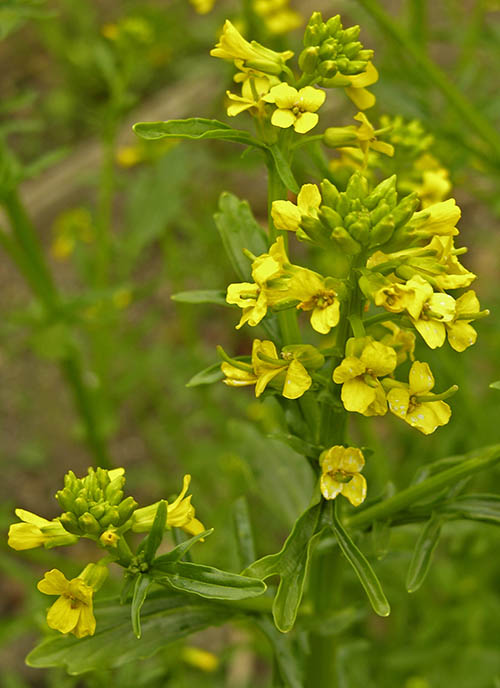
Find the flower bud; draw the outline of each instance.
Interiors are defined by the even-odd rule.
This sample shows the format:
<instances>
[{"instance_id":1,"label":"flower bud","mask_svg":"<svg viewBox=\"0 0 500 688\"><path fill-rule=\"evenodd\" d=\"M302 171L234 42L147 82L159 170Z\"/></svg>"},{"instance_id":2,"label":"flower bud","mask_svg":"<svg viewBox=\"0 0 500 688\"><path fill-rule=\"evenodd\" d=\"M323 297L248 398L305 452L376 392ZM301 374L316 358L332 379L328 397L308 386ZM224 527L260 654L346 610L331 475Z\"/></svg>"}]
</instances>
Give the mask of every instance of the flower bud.
<instances>
[{"instance_id":1,"label":"flower bud","mask_svg":"<svg viewBox=\"0 0 500 688\"><path fill-rule=\"evenodd\" d=\"M87 512L78 517L78 523L82 531L87 534L92 535L97 535L101 532L101 528L99 523L93 515Z\"/></svg>"},{"instance_id":2,"label":"flower bud","mask_svg":"<svg viewBox=\"0 0 500 688\"><path fill-rule=\"evenodd\" d=\"M101 564L89 563L78 576L82 580L96 591L99 590L106 579L108 574L108 568Z\"/></svg>"},{"instance_id":3,"label":"flower bud","mask_svg":"<svg viewBox=\"0 0 500 688\"><path fill-rule=\"evenodd\" d=\"M298 60L299 66L302 71L307 74L312 74L315 72L318 62L318 58L319 50L317 46L311 46L304 49L300 55Z\"/></svg>"},{"instance_id":4,"label":"flower bud","mask_svg":"<svg viewBox=\"0 0 500 688\"><path fill-rule=\"evenodd\" d=\"M331 239L339 248L342 252L351 255L355 255L361 252L361 245L349 234L345 228L341 226L337 226L332 230Z\"/></svg>"},{"instance_id":5,"label":"flower bud","mask_svg":"<svg viewBox=\"0 0 500 688\"><path fill-rule=\"evenodd\" d=\"M323 141L326 146L331 148L335 148L347 146L357 143L357 137L355 131L353 131L354 127L329 127L324 131Z\"/></svg>"},{"instance_id":6,"label":"flower bud","mask_svg":"<svg viewBox=\"0 0 500 688\"><path fill-rule=\"evenodd\" d=\"M65 530L72 534L80 535L81 531L76 517L74 513L70 512L66 512L61 515L59 519L61 523Z\"/></svg>"},{"instance_id":7,"label":"flower bud","mask_svg":"<svg viewBox=\"0 0 500 688\"><path fill-rule=\"evenodd\" d=\"M331 78L336 74L337 70L337 63L333 60L326 60L321 62L318 68L318 71L321 76L325 78Z\"/></svg>"},{"instance_id":8,"label":"flower bud","mask_svg":"<svg viewBox=\"0 0 500 688\"><path fill-rule=\"evenodd\" d=\"M336 15L328 19L326 23L327 29L330 36L336 36L337 32L342 28L341 19L340 15Z\"/></svg>"},{"instance_id":9,"label":"flower bud","mask_svg":"<svg viewBox=\"0 0 500 688\"><path fill-rule=\"evenodd\" d=\"M120 516L118 510L116 506L112 506L107 509L105 514L103 515L99 521L101 528L105 528L111 525L118 525L120 521Z\"/></svg>"},{"instance_id":10,"label":"flower bud","mask_svg":"<svg viewBox=\"0 0 500 688\"><path fill-rule=\"evenodd\" d=\"M286 345L282 350L285 359L287 358L287 354L291 354L293 358L299 360L306 369L319 369L324 365L325 359L322 353L312 345Z\"/></svg>"},{"instance_id":11,"label":"flower bud","mask_svg":"<svg viewBox=\"0 0 500 688\"><path fill-rule=\"evenodd\" d=\"M89 506L88 502L84 497L80 496L79 496L75 499L73 511L78 516L79 516L86 512L88 510Z\"/></svg>"},{"instance_id":12,"label":"flower bud","mask_svg":"<svg viewBox=\"0 0 500 688\"><path fill-rule=\"evenodd\" d=\"M322 198L325 205L335 209L339 196L339 192L335 186L328 180L324 179L320 185Z\"/></svg>"},{"instance_id":13,"label":"flower bud","mask_svg":"<svg viewBox=\"0 0 500 688\"><path fill-rule=\"evenodd\" d=\"M133 497L129 496L120 503L118 507L118 511L120 519L120 524L122 524L129 519L133 512L138 507L138 503L135 501Z\"/></svg>"}]
</instances>

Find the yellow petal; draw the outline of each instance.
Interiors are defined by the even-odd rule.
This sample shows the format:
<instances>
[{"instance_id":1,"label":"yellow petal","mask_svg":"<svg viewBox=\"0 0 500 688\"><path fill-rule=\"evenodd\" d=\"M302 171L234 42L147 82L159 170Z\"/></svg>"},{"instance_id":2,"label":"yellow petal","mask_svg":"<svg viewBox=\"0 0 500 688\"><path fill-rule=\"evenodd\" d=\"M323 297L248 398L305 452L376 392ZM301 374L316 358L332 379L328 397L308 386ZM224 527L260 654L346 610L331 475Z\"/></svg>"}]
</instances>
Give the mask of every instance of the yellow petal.
<instances>
[{"instance_id":1,"label":"yellow petal","mask_svg":"<svg viewBox=\"0 0 500 688\"><path fill-rule=\"evenodd\" d=\"M80 614L80 610L79 606L74 608L70 599L61 595L49 609L47 615L47 623L49 627L64 634L71 632L75 627L78 622Z\"/></svg>"},{"instance_id":2,"label":"yellow petal","mask_svg":"<svg viewBox=\"0 0 500 688\"><path fill-rule=\"evenodd\" d=\"M374 106L376 101L375 97L372 93L367 90L363 88L357 88L350 86L345 88L346 93L359 110L365 110L370 108Z\"/></svg>"},{"instance_id":3,"label":"yellow petal","mask_svg":"<svg viewBox=\"0 0 500 688\"><path fill-rule=\"evenodd\" d=\"M428 346L432 349L442 346L446 338L446 329L444 324L440 322L432 320L421 320L413 321L415 327L422 337Z\"/></svg>"},{"instance_id":4,"label":"yellow petal","mask_svg":"<svg viewBox=\"0 0 500 688\"><path fill-rule=\"evenodd\" d=\"M281 83L272 88L269 93L262 99L267 102L276 104L279 109L291 109L295 105L298 98L298 92L296 89L285 83Z\"/></svg>"},{"instance_id":5,"label":"yellow petal","mask_svg":"<svg viewBox=\"0 0 500 688\"><path fill-rule=\"evenodd\" d=\"M394 155L394 146L386 142L380 141L374 141L370 146L373 150L381 153L391 157Z\"/></svg>"},{"instance_id":6,"label":"yellow petal","mask_svg":"<svg viewBox=\"0 0 500 688\"><path fill-rule=\"evenodd\" d=\"M321 205L322 197L316 184L304 184L301 188L297 197L297 206L301 213L306 213L311 209L317 209Z\"/></svg>"},{"instance_id":7,"label":"yellow petal","mask_svg":"<svg viewBox=\"0 0 500 688\"><path fill-rule=\"evenodd\" d=\"M364 456L359 448L351 447L343 448L344 450L340 459L339 466L340 469L348 473L359 473L363 468L365 464Z\"/></svg>"},{"instance_id":8,"label":"yellow petal","mask_svg":"<svg viewBox=\"0 0 500 688\"><path fill-rule=\"evenodd\" d=\"M191 479L191 475L186 474L183 479L183 486L181 492L173 502L167 505L167 522L168 520L168 513L174 512L183 500L188 490L190 483Z\"/></svg>"},{"instance_id":9,"label":"yellow petal","mask_svg":"<svg viewBox=\"0 0 500 688\"><path fill-rule=\"evenodd\" d=\"M67 591L69 586L69 582L61 571L57 569L53 569L50 571L45 573L43 579L37 583L37 587L40 592L50 595L60 595Z\"/></svg>"},{"instance_id":10,"label":"yellow petal","mask_svg":"<svg viewBox=\"0 0 500 688\"><path fill-rule=\"evenodd\" d=\"M15 509L15 513L18 518L26 523L32 524L41 527L45 526L51 523L50 521L31 512L19 508Z\"/></svg>"},{"instance_id":11,"label":"yellow petal","mask_svg":"<svg viewBox=\"0 0 500 688\"><path fill-rule=\"evenodd\" d=\"M297 133L302 134L306 133L312 129L316 126L319 120L319 116L315 113L307 112L303 112L297 116L295 120L293 125L294 129Z\"/></svg>"},{"instance_id":12,"label":"yellow petal","mask_svg":"<svg viewBox=\"0 0 500 688\"><path fill-rule=\"evenodd\" d=\"M342 484L342 495L348 499L353 506L357 507L365 500L367 491L367 485L366 480L362 474L356 473L348 483Z\"/></svg>"},{"instance_id":13,"label":"yellow petal","mask_svg":"<svg viewBox=\"0 0 500 688\"><path fill-rule=\"evenodd\" d=\"M440 315L441 316L440 320L443 322L450 322L454 317L456 309L455 300L451 295L442 293L435 293L428 299L428 306L430 310Z\"/></svg>"},{"instance_id":14,"label":"yellow petal","mask_svg":"<svg viewBox=\"0 0 500 688\"><path fill-rule=\"evenodd\" d=\"M80 608L80 613L78 621L72 633L78 638L95 635L96 621L93 612L92 604L88 605L83 604Z\"/></svg>"},{"instance_id":15,"label":"yellow petal","mask_svg":"<svg viewBox=\"0 0 500 688\"><path fill-rule=\"evenodd\" d=\"M324 498L328 500L334 499L342 490L343 484L337 481L335 481L331 475L326 473L321 476L320 481L320 486L321 492Z\"/></svg>"},{"instance_id":16,"label":"yellow petal","mask_svg":"<svg viewBox=\"0 0 500 688\"><path fill-rule=\"evenodd\" d=\"M424 362L415 361L411 367L409 375L409 383L410 393L413 395L425 395L434 387L435 381L432 373L428 364Z\"/></svg>"},{"instance_id":17,"label":"yellow petal","mask_svg":"<svg viewBox=\"0 0 500 688\"><path fill-rule=\"evenodd\" d=\"M376 394L375 389L366 384L361 378L358 377L347 381L343 385L341 395L342 401L346 410L360 413L364 413L370 405L375 400Z\"/></svg>"},{"instance_id":18,"label":"yellow petal","mask_svg":"<svg viewBox=\"0 0 500 688\"><path fill-rule=\"evenodd\" d=\"M397 416L405 420L408 411L410 396L408 388L406 386L401 388L397 387L390 390L387 395L387 400L390 411Z\"/></svg>"},{"instance_id":19,"label":"yellow petal","mask_svg":"<svg viewBox=\"0 0 500 688\"><path fill-rule=\"evenodd\" d=\"M301 212L296 205L289 201L277 200L272 203L271 213L274 224L277 229L282 230L296 231L299 228L301 219Z\"/></svg>"},{"instance_id":20,"label":"yellow petal","mask_svg":"<svg viewBox=\"0 0 500 688\"><path fill-rule=\"evenodd\" d=\"M263 354L268 357L275 359L278 359L278 355L276 347L272 341L266 340L260 341L262 340L254 339L252 347L252 364L254 371L257 375L273 367L273 365L259 358L259 353Z\"/></svg>"},{"instance_id":21,"label":"yellow petal","mask_svg":"<svg viewBox=\"0 0 500 688\"><path fill-rule=\"evenodd\" d=\"M470 290L462 295L456 300L456 311L457 315L464 313L475 313L479 312L480 308L480 303L478 299L474 290ZM20 510L16 510L16 513ZM23 518L22 520L27 520Z\"/></svg>"},{"instance_id":22,"label":"yellow petal","mask_svg":"<svg viewBox=\"0 0 500 688\"><path fill-rule=\"evenodd\" d=\"M352 356L347 356L333 372L333 379L338 385L352 379L362 374L366 371L366 365L359 359Z\"/></svg>"},{"instance_id":23,"label":"yellow petal","mask_svg":"<svg viewBox=\"0 0 500 688\"><path fill-rule=\"evenodd\" d=\"M310 322L314 330L322 334L327 334L330 332L331 328L337 325L339 320L340 306L339 302L337 301L325 308L315 307L311 315Z\"/></svg>"},{"instance_id":24,"label":"yellow petal","mask_svg":"<svg viewBox=\"0 0 500 688\"><path fill-rule=\"evenodd\" d=\"M256 384L255 391L255 396L258 398L262 394L269 382L279 375L280 373L284 372L284 367L276 367L267 370L261 374L260 374Z\"/></svg>"},{"instance_id":25,"label":"yellow petal","mask_svg":"<svg viewBox=\"0 0 500 688\"><path fill-rule=\"evenodd\" d=\"M395 369L397 362L397 357L396 353L393 349L379 342L375 341L369 343L363 350L360 360L364 363L367 370L371 370L377 377L387 375Z\"/></svg>"},{"instance_id":26,"label":"yellow petal","mask_svg":"<svg viewBox=\"0 0 500 688\"><path fill-rule=\"evenodd\" d=\"M293 360L288 367L283 388L282 394L285 398L292 399L296 399L303 395L310 387L312 383L312 379L303 365L297 360Z\"/></svg>"},{"instance_id":27,"label":"yellow petal","mask_svg":"<svg viewBox=\"0 0 500 688\"><path fill-rule=\"evenodd\" d=\"M378 380L374 388L375 392L375 397L373 401L367 408L363 413L363 415L368 416L375 416L379 415L381 416L387 414L387 402L385 392L382 386Z\"/></svg>"},{"instance_id":28,"label":"yellow petal","mask_svg":"<svg viewBox=\"0 0 500 688\"><path fill-rule=\"evenodd\" d=\"M322 106L325 101L326 97L325 91L310 86L306 86L298 91L298 98L297 105L303 110L314 113Z\"/></svg>"},{"instance_id":29,"label":"yellow petal","mask_svg":"<svg viewBox=\"0 0 500 688\"><path fill-rule=\"evenodd\" d=\"M253 305L253 301L258 297L259 288L257 284L244 282L242 283L235 283L228 285L227 290L226 299L227 303L240 306L241 307L247 307Z\"/></svg>"},{"instance_id":30,"label":"yellow petal","mask_svg":"<svg viewBox=\"0 0 500 688\"><path fill-rule=\"evenodd\" d=\"M447 324L447 330L448 340L452 348L458 352L462 352L477 341L477 333L473 327L469 323L464 320L458 320L455 322Z\"/></svg>"},{"instance_id":31,"label":"yellow petal","mask_svg":"<svg viewBox=\"0 0 500 688\"><path fill-rule=\"evenodd\" d=\"M275 126L282 128L287 128L291 126L295 123L296 117L291 110L287 109L278 109L273 112L271 123Z\"/></svg>"},{"instance_id":32,"label":"yellow petal","mask_svg":"<svg viewBox=\"0 0 500 688\"><path fill-rule=\"evenodd\" d=\"M377 70L371 61L369 62L364 72L349 77L352 86L356 89L361 89L366 87L372 85L378 81L379 75Z\"/></svg>"},{"instance_id":33,"label":"yellow petal","mask_svg":"<svg viewBox=\"0 0 500 688\"><path fill-rule=\"evenodd\" d=\"M327 450L321 454L321 468L323 473L331 472L333 473L338 470L340 470L341 465L344 455L345 451L345 447L339 445L335 445Z\"/></svg>"},{"instance_id":34,"label":"yellow petal","mask_svg":"<svg viewBox=\"0 0 500 688\"><path fill-rule=\"evenodd\" d=\"M8 534L8 545L15 550L20 551L35 548L41 546L45 543L46 538L38 526L27 523L17 523L10 526Z\"/></svg>"},{"instance_id":35,"label":"yellow petal","mask_svg":"<svg viewBox=\"0 0 500 688\"><path fill-rule=\"evenodd\" d=\"M189 521L189 522L182 526L182 529L189 534L193 536L197 535L200 533L205 531L206 529L202 522L195 518Z\"/></svg>"},{"instance_id":36,"label":"yellow petal","mask_svg":"<svg viewBox=\"0 0 500 688\"><path fill-rule=\"evenodd\" d=\"M255 383L257 378L252 371L243 370L232 365L227 362L223 362L221 365L221 369L227 379L223 381L230 386L235 386L235 387L251 385Z\"/></svg>"},{"instance_id":37,"label":"yellow petal","mask_svg":"<svg viewBox=\"0 0 500 688\"><path fill-rule=\"evenodd\" d=\"M125 471L126 470L122 467L117 467L119 468L109 470L108 472L108 476L111 482L112 481L116 479L116 478L124 475Z\"/></svg>"},{"instance_id":38,"label":"yellow petal","mask_svg":"<svg viewBox=\"0 0 500 688\"><path fill-rule=\"evenodd\" d=\"M435 402L427 402L419 404L408 414L406 420L411 426L416 428L424 434L431 434L438 427L446 424L449 420L451 416L451 408L443 401L437 401Z\"/></svg>"}]
</instances>

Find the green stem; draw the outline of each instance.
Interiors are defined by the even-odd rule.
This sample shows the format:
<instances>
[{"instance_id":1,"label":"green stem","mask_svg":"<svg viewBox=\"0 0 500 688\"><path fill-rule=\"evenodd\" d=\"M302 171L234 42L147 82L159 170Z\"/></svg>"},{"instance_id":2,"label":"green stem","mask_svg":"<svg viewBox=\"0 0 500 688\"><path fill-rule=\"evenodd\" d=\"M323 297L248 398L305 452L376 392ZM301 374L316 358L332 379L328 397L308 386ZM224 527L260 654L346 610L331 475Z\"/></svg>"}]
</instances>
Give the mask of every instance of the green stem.
<instances>
[{"instance_id":1,"label":"green stem","mask_svg":"<svg viewBox=\"0 0 500 688\"><path fill-rule=\"evenodd\" d=\"M109 131L105 132L103 139L103 156L100 173L99 193L97 207L97 219L96 223L97 235L95 244L96 248L96 269L95 276L97 286L105 286L108 282L111 247L111 234L112 214L115 180L114 162L115 150L115 125L110 125Z\"/></svg>"},{"instance_id":2,"label":"green stem","mask_svg":"<svg viewBox=\"0 0 500 688\"><path fill-rule=\"evenodd\" d=\"M459 114L463 120L486 144L487 150L491 151L490 160L498 160L500 153L500 136L495 128L487 118L477 109L472 104L437 65L423 52L421 47L395 22L376 0L357 0L374 19L381 28L401 49L403 54L408 55L413 61L415 69L437 88L441 91L455 112Z\"/></svg>"},{"instance_id":3,"label":"green stem","mask_svg":"<svg viewBox=\"0 0 500 688\"><path fill-rule=\"evenodd\" d=\"M430 477L418 484L411 486L388 499L365 509L345 519L345 525L349 528L364 528L369 526L375 521L388 520L414 503L459 480L496 464L500 459L500 443L486 448L472 452L459 464Z\"/></svg>"}]
</instances>

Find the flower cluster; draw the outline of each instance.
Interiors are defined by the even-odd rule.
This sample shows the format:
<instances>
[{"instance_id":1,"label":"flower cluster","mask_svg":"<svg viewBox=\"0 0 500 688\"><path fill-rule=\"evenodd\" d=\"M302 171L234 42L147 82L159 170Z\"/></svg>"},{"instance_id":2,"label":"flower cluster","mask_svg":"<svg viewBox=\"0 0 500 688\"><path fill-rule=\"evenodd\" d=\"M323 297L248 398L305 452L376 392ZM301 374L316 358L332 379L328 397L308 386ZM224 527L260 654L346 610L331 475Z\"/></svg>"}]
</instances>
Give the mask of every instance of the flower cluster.
<instances>
[{"instance_id":1,"label":"flower cluster","mask_svg":"<svg viewBox=\"0 0 500 688\"><path fill-rule=\"evenodd\" d=\"M127 531L147 533L152 529L159 502L140 508L132 497L123 498L123 488L125 481L124 468L109 470L89 468L87 476L78 479L71 470L65 477L63 489L56 493L56 499L65 511L58 517L50 521L25 510L17 508L15 512L21 522L10 525L8 537L8 545L16 550L25 550L43 546L47 548L74 544L82 537L92 539L101 548L107 551L107 556L98 562L89 564L75 579L67 580L63 573L56 569L50 570L38 584L38 589L45 594L59 596L47 613L47 622L50 627L63 633L72 633L79 638L94 634L93 595L101 586L107 575L107 563L115 561L126 568L131 565L133 558L125 537ZM191 477L186 474L181 492L173 502L167 504L165 528L181 528L191 535L197 535L205 530L203 525L195 516L195 510L191 503L191 496L186 496Z\"/></svg>"}]
</instances>

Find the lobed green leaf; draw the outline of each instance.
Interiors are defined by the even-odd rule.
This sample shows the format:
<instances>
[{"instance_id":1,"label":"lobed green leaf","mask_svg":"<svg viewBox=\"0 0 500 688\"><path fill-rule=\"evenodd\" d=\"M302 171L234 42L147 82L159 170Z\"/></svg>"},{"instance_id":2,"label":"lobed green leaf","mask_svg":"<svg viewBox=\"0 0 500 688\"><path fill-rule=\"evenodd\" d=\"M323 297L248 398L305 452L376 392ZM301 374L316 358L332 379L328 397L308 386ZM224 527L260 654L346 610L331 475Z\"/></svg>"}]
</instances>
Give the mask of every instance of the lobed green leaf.
<instances>
[{"instance_id":1,"label":"lobed green leaf","mask_svg":"<svg viewBox=\"0 0 500 688\"><path fill-rule=\"evenodd\" d=\"M165 138L175 138L196 140L209 139L221 139L259 147L264 147L247 132L235 129L228 125L217 120L202 118L190 118L186 119L151 122L144 122L136 123L133 127L134 132L141 138L148 140L157 140Z\"/></svg>"},{"instance_id":2,"label":"lobed green leaf","mask_svg":"<svg viewBox=\"0 0 500 688\"><path fill-rule=\"evenodd\" d=\"M424 581L430 567L433 553L438 543L440 536L443 523L443 517L435 513L424 527L419 537L414 550L406 578L406 588L410 594L419 589Z\"/></svg>"}]
</instances>

